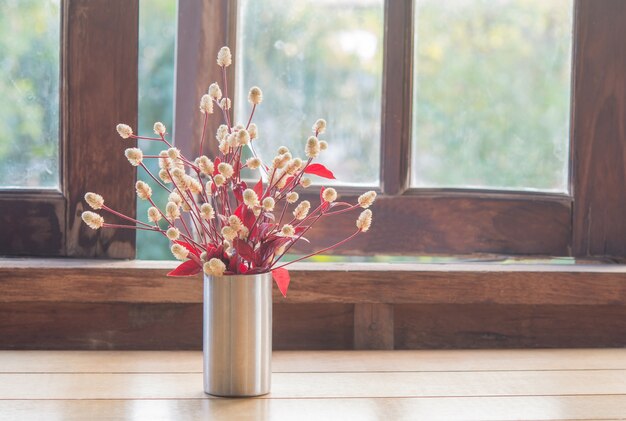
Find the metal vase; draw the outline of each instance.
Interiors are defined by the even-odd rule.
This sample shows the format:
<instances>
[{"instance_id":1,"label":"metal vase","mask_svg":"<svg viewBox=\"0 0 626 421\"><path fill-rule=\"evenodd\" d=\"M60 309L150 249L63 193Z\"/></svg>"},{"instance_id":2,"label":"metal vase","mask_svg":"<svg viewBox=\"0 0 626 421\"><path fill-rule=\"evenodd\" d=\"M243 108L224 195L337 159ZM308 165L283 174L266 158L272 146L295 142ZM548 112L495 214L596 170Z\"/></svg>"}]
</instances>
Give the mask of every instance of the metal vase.
<instances>
[{"instance_id":1,"label":"metal vase","mask_svg":"<svg viewBox=\"0 0 626 421\"><path fill-rule=\"evenodd\" d=\"M272 331L272 277L270 272L265 274L222 276L216 277L205 275L204 282L203 360L204 364L204 391L208 394L217 396L236 397L266 395L270 391L271 379Z\"/></svg>"}]
</instances>

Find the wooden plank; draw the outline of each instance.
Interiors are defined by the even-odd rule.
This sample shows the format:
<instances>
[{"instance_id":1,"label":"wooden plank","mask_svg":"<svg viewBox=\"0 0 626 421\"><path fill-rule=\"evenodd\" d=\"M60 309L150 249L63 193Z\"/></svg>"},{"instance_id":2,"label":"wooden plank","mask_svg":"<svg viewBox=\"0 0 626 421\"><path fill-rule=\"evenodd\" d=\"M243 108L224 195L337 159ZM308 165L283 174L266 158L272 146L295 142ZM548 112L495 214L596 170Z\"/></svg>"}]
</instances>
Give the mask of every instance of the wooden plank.
<instances>
[{"instance_id":1,"label":"wooden plank","mask_svg":"<svg viewBox=\"0 0 626 421\"><path fill-rule=\"evenodd\" d=\"M395 308L395 345L397 349L494 348L517 348L622 347L626 346L626 306L607 306L493 305L484 304L460 305L419 305L397 304Z\"/></svg>"},{"instance_id":2,"label":"wooden plank","mask_svg":"<svg viewBox=\"0 0 626 421\"><path fill-rule=\"evenodd\" d=\"M511 371L626 370L626 349L557 349L517 350L432 350L358 351L273 351L272 368L273 373L322 372L402 372L481 371ZM0 373L125 373L129 372L144 373L202 373L202 352L196 351L0 351Z\"/></svg>"},{"instance_id":3,"label":"wooden plank","mask_svg":"<svg viewBox=\"0 0 626 421\"><path fill-rule=\"evenodd\" d=\"M572 121L574 158L573 170L574 178L573 239L573 255L578 256L614 256L620 258L626 257L626 220L623 215L626 207L626 129L624 117L626 110L626 45L618 40L626 38L626 2L618 0L579 0L577 4L575 41L573 100L573 117Z\"/></svg>"},{"instance_id":4,"label":"wooden plank","mask_svg":"<svg viewBox=\"0 0 626 421\"><path fill-rule=\"evenodd\" d=\"M108 206L130 216L136 215L136 200L133 186L136 178L135 168L129 165L123 153L126 148L136 146L136 142L120 139L115 130L116 125L121 122L137 127L138 0L69 0L64 2L63 67L62 83L65 96L65 116L64 125L66 169L63 178L66 182L64 194L68 201L67 222L67 254L74 257L135 258L135 230L92 230L82 223L80 214L89 207L84 203L83 197L86 192L93 191L103 195ZM110 217L110 222L120 222Z\"/></svg>"},{"instance_id":5,"label":"wooden plank","mask_svg":"<svg viewBox=\"0 0 626 421\"><path fill-rule=\"evenodd\" d=\"M0 414L7 419L70 419L74 420L147 419L155 420L167 417L178 419L204 419L311 420L356 419L364 421L386 419L401 421L420 419L453 421L458 420L471 421L508 420L531 419L535 420L588 419L621 419L626 412L626 396L566 396L544 397L413 398L343 399L210 399L178 400L173 399L145 400L55 400L49 401L37 400L15 401L0 400Z\"/></svg>"},{"instance_id":6,"label":"wooden plank","mask_svg":"<svg viewBox=\"0 0 626 421\"><path fill-rule=\"evenodd\" d=\"M373 350L394 349L394 321L393 317L394 313L393 305L389 304L378 304L365 303L361 304L355 304L354 313L354 349L369 349Z\"/></svg>"},{"instance_id":7,"label":"wooden plank","mask_svg":"<svg viewBox=\"0 0 626 421\"><path fill-rule=\"evenodd\" d=\"M0 224L5 228L0 243L0 255L60 256L65 255L65 214L66 202L61 192L51 191L3 193L0 197Z\"/></svg>"},{"instance_id":8,"label":"wooden plank","mask_svg":"<svg viewBox=\"0 0 626 421\"><path fill-rule=\"evenodd\" d=\"M420 373L416 372L340 373L273 373L272 378L272 392L264 398L341 398L392 397L520 396L597 395L626 395L625 370L588 370L583 371L528 371L506 372L452 372ZM0 396L5 399L196 399L205 397L202 387L202 373L34 373L29 374L15 373L11 374L0 374Z\"/></svg>"},{"instance_id":9,"label":"wooden plank","mask_svg":"<svg viewBox=\"0 0 626 421\"><path fill-rule=\"evenodd\" d=\"M470 264L440 264L330 263L298 263L290 266L292 283L286 300L275 289L274 302L279 303L398 303L445 304L617 305L626 304L626 265L534 265ZM202 280L198 277L174 281L166 276L167 271L175 266L176 262L67 260L55 259L0 259L0 302L124 302L165 303L202 303Z\"/></svg>"}]
</instances>

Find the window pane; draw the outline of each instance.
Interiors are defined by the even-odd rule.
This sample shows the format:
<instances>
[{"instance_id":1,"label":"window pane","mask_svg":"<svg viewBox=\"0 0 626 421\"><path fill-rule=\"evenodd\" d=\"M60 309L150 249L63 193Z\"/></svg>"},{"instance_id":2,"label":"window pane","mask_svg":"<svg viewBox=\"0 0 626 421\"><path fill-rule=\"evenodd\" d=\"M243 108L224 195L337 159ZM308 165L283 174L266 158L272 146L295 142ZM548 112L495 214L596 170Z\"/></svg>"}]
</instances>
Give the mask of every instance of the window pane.
<instances>
[{"instance_id":1,"label":"window pane","mask_svg":"<svg viewBox=\"0 0 626 421\"><path fill-rule=\"evenodd\" d=\"M416 11L414 74L413 153L412 184L418 187L444 187L536 190L566 192L568 188L568 161L572 25L573 0L416 0Z\"/></svg>"},{"instance_id":2,"label":"window pane","mask_svg":"<svg viewBox=\"0 0 626 421\"><path fill-rule=\"evenodd\" d=\"M153 132L153 126L156 121L161 121L166 125L168 132L172 132L174 96L174 75L176 24L176 0L140 0L139 33L139 93L138 133L150 136ZM169 251L169 241L164 237L151 232L137 230L137 259L168 260L174 258ZM153 186L153 200L159 205L167 203L167 192L156 185L143 169L138 169L138 179ZM140 140L139 145L145 155L158 155L163 148L163 143ZM137 199L137 214L139 220L147 221L147 210L150 206L149 202ZM158 160L148 159L143 161L153 174L158 174Z\"/></svg>"},{"instance_id":3,"label":"window pane","mask_svg":"<svg viewBox=\"0 0 626 421\"><path fill-rule=\"evenodd\" d=\"M383 0L311 0L288 2L281 0L240 0L238 4L238 42L236 115L239 121L246 119L250 111L247 96L249 88L256 85L263 89L264 101L255 113L255 121L259 127L259 139L256 145L263 158L269 162L281 145L288 146L295 156L304 156L304 145L317 118L325 118L328 123L328 131L320 137L328 141L330 150L320 155L320 160L335 172L340 184L378 184L380 152L380 126L383 38Z\"/></svg>"},{"instance_id":4,"label":"window pane","mask_svg":"<svg viewBox=\"0 0 626 421\"><path fill-rule=\"evenodd\" d=\"M59 188L59 100L60 0L0 0L0 68L2 75L0 79L0 146L0 188Z\"/></svg>"}]
</instances>

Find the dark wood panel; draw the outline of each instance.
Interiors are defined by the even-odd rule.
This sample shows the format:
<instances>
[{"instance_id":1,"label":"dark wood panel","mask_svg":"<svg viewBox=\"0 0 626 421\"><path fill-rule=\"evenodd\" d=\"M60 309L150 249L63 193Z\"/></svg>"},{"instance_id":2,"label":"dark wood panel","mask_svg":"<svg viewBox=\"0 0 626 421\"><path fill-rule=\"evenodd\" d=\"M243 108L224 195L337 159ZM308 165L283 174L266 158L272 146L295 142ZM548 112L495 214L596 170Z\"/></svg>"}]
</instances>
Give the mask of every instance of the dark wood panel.
<instances>
[{"instance_id":1,"label":"dark wood panel","mask_svg":"<svg viewBox=\"0 0 626 421\"><path fill-rule=\"evenodd\" d=\"M392 304L375 304L365 303L363 304L355 304L354 315L354 349L377 349L381 350L388 349L394 349L394 309Z\"/></svg>"},{"instance_id":2,"label":"dark wood panel","mask_svg":"<svg viewBox=\"0 0 626 421\"><path fill-rule=\"evenodd\" d=\"M450 254L454 255L479 253L569 256L571 243L570 220L571 201L566 198L547 198L532 195L480 197L467 194L447 194L438 196L429 195L390 197L380 197L372 207L373 215L372 229L333 251L334 254L437 254ZM360 212L355 211L321 219L312 230L307 233L307 238L319 249L337 242L355 232L355 222ZM310 244L301 242L297 249L303 253L313 250ZM342 199L355 204L357 197L345 195ZM311 200L319 202L319 197L311 196Z\"/></svg>"},{"instance_id":3,"label":"dark wood panel","mask_svg":"<svg viewBox=\"0 0 626 421\"><path fill-rule=\"evenodd\" d=\"M587 306L491 305L416 305L403 304L395 306L395 349L492 348L569 348L626 347L626 306Z\"/></svg>"},{"instance_id":4,"label":"dark wood panel","mask_svg":"<svg viewBox=\"0 0 626 421\"><path fill-rule=\"evenodd\" d=\"M0 223L3 228L3 232L0 241L0 255L60 256L65 254L65 210L66 204L62 194L57 192L3 193L0 197Z\"/></svg>"},{"instance_id":5,"label":"dark wood panel","mask_svg":"<svg viewBox=\"0 0 626 421\"><path fill-rule=\"evenodd\" d=\"M74 257L135 258L135 230L92 230L82 223L80 216L87 206L82 199L86 191L94 191L104 196L107 205L127 215L135 215L136 205L134 186L136 171L125 158L123 153L126 148L136 146L136 142L121 139L116 132L115 126L122 121L136 129L137 125L138 0L67 0L64 4L63 63L62 80L66 117L64 121L65 142L65 195L68 201L67 224L67 254ZM110 222L122 222L109 217Z\"/></svg>"},{"instance_id":6,"label":"dark wood panel","mask_svg":"<svg viewBox=\"0 0 626 421\"><path fill-rule=\"evenodd\" d=\"M575 203L573 211L573 253L577 256L614 256L620 258L626 257L626 220L624 216L626 208L626 45L622 40L626 38L626 2L619 0L579 0L577 4L575 40L573 107L574 189Z\"/></svg>"}]
</instances>

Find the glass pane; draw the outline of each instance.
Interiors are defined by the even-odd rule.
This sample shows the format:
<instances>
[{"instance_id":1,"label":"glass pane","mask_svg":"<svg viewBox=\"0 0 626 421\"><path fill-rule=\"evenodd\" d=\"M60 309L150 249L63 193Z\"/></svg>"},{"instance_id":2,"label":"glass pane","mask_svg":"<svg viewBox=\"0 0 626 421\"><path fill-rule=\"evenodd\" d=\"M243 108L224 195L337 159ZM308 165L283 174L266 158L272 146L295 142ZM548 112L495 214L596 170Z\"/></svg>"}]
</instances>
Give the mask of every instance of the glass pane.
<instances>
[{"instance_id":1,"label":"glass pane","mask_svg":"<svg viewBox=\"0 0 626 421\"><path fill-rule=\"evenodd\" d=\"M59 188L59 132L60 0L0 0L0 68L2 75L0 79L0 146L0 188Z\"/></svg>"},{"instance_id":2,"label":"glass pane","mask_svg":"<svg viewBox=\"0 0 626 421\"><path fill-rule=\"evenodd\" d=\"M235 103L237 119L242 122L251 113L246 94L251 86L259 86L263 91L263 102L255 112L255 121L259 128L259 139L256 145L263 159L269 162L281 145L287 146L295 156L304 156L304 146L315 120L322 117L328 121L328 131L320 137L329 142L329 150L320 155L320 162L332 169L340 184L378 184L379 174L382 65L383 43L383 0L308 0L289 2L281 0L242 0L238 2L239 11L238 24L237 97Z\"/></svg>"},{"instance_id":3,"label":"glass pane","mask_svg":"<svg viewBox=\"0 0 626 421\"><path fill-rule=\"evenodd\" d=\"M568 188L568 153L572 26L573 0L416 0L416 16L414 70L413 158L412 182L415 187L446 187L533 190L566 192Z\"/></svg>"},{"instance_id":4,"label":"glass pane","mask_svg":"<svg viewBox=\"0 0 626 421\"><path fill-rule=\"evenodd\" d=\"M173 125L175 44L176 32L176 0L140 0L139 33L139 83L138 90L139 100L138 133L149 136L153 134L153 124L158 121L163 122L171 134ZM169 241L164 237L151 232L137 230L137 259L172 260L173 256L169 251ZM144 170L138 169L138 179L153 186L153 200L158 204L167 203L167 191L157 187ZM158 155L163 148L162 143L139 140L139 146L146 155ZM149 202L137 199L137 218L146 222ZM158 174L158 162L154 158L143 161L153 174Z\"/></svg>"}]
</instances>

